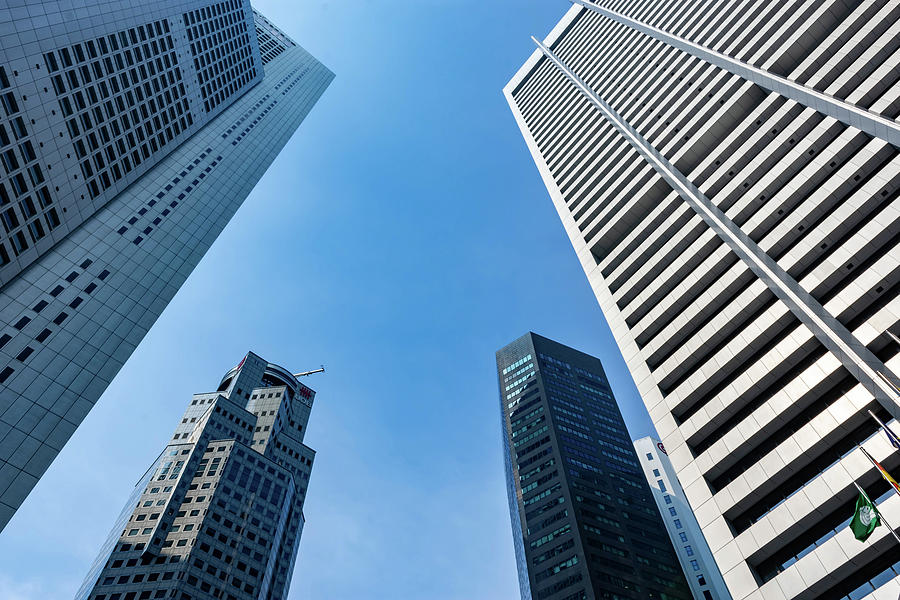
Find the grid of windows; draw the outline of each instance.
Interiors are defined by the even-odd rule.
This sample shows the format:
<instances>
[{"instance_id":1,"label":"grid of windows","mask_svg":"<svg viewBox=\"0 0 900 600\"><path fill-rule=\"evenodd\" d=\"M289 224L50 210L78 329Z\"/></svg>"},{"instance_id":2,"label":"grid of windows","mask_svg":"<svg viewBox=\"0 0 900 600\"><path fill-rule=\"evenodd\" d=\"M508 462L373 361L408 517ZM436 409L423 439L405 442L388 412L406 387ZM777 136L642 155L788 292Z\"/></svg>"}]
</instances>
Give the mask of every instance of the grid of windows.
<instances>
[{"instance_id":1,"label":"grid of windows","mask_svg":"<svg viewBox=\"0 0 900 600\"><path fill-rule=\"evenodd\" d=\"M290 47L297 45L271 22L255 10L253 12L255 27L260 49L263 66Z\"/></svg>"},{"instance_id":2,"label":"grid of windows","mask_svg":"<svg viewBox=\"0 0 900 600\"><path fill-rule=\"evenodd\" d=\"M246 394L237 385L212 393L195 395L177 426L175 440L186 437L180 432L190 431L192 441L170 443L137 488L120 523L112 530L110 549L87 578L77 597L81 600L135 600L160 597L187 599L202 597L241 600L264 597L276 600L285 599L304 521L302 511L306 488L299 483L308 481L313 452L302 443L301 428L271 429L259 424L299 418L304 426L309 412L301 410L303 392L258 375L260 362L268 372L277 371L250 353L242 364L251 366L248 373L237 372L234 382L249 386ZM261 430L253 437L274 441L265 451L250 441L253 430ZM236 423L248 433L235 434ZM175 577L166 576L174 567Z\"/></svg>"},{"instance_id":3,"label":"grid of windows","mask_svg":"<svg viewBox=\"0 0 900 600\"><path fill-rule=\"evenodd\" d=\"M34 335L32 339L0 372L0 385L4 384L32 355L68 319L73 316L86 299L95 292L102 283L110 276L109 269L103 269L83 288L78 290L74 298L66 303L59 302L58 298L67 288L83 275L82 281L88 280L88 268L93 265L95 270L99 267L90 259L86 259L80 263L79 268L70 272L63 278L40 300L31 307L27 315L21 317L12 326L7 328L10 333L0 334L0 350L13 339L13 334L23 330L41 313L45 311L50 314L56 313L51 322Z\"/></svg>"},{"instance_id":4,"label":"grid of windows","mask_svg":"<svg viewBox=\"0 0 900 600\"><path fill-rule=\"evenodd\" d=\"M256 24L256 31L261 53L262 63L264 65L282 53L286 48L279 40L271 36L265 29L261 28L258 22Z\"/></svg>"},{"instance_id":5,"label":"grid of windows","mask_svg":"<svg viewBox=\"0 0 900 600\"><path fill-rule=\"evenodd\" d=\"M0 239L0 267L11 262L10 249L15 256L19 255L58 226L60 221L52 196L33 144L31 140L19 102L12 91L6 70L0 65L0 100L3 110L0 114L0 161L3 167L3 177L0 181L0 220L3 226L3 235Z\"/></svg>"},{"instance_id":6,"label":"grid of windows","mask_svg":"<svg viewBox=\"0 0 900 600\"><path fill-rule=\"evenodd\" d=\"M81 172L91 197L96 198L188 128L193 122L168 20L162 19L45 53L44 58L80 167Z\"/></svg>"},{"instance_id":7,"label":"grid of windows","mask_svg":"<svg viewBox=\"0 0 900 600\"><path fill-rule=\"evenodd\" d=\"M204 168L201 163L212 152L211 148L206 148L180 172L167 183L162 189L123 224L117 230L118 235L125 235L132 226L136 226L140 233L131 240L137 246L162 223L179 205L213 170L221 161L223 157L218 155ZM176 185L186 180L191 175L195 176L181 190L172 191ZM150 216L156 217L148 223ZM141 219L147 220L138 224ZM155 206L156 213L152 212Z\"/></svg>"},{"instance_id":8,"label":"grid of windows","mask_svg":"<svg viewBox=\"0 0 900 600\"><path fill-rule=\"evenodd\" d=\"M227 0L222 2L184 13L183 17L206 112L210 112L227 99L246 86L257 74L246 17L243 5L239 0Z\"/></svg>"},{"instance_id":9,"label":"grid of windows","mask_svg":"<svg viewBox=\"0 0 900 600\"><path fill-rule=\"evenodd\" d=\"M676 557L666 537L660 534L659 514L653 506L649 486L634 467L634 447L627 444L625 427L598 360L530 333L497 353L498 378L504 429L504 447L507 454L507 480L514 539L522 544L516 552L523 598L535 597L553 600L582 596L586 582L594 591L617 587L616 597L623 600L641 597L687 598ZM523 377L533 382L534 395L522 396L514 402L506 402L509 389L525 385ZM641 544L656 556L653 567L639 562L627 548ZM602 422L591 419L590 414L603 416Z\"/></svg>"}]
</instances>

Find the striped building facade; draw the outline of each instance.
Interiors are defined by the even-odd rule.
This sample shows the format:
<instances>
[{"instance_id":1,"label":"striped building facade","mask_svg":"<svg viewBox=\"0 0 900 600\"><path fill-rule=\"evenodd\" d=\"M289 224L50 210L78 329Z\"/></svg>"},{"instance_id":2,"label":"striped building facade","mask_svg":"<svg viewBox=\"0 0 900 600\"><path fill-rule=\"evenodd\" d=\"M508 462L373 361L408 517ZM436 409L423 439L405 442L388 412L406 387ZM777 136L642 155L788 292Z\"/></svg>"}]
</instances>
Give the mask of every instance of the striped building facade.
<instances>
[{"instance_id":1,"label":"striped building facade","mask_svg":"<svg viewBox=\"0 0 900 600\"><path fill-rule=\"evenodd\" d=\"M893 452L868 410L890 423L899 417L900 325L900 154L900 3L894 1L622 0L593 3L577 0L503 91L681 482L732 596L736 599L896 598L900 587L900 548L884 526L863 544L847 528L857 494L854 481L866 488L890 522L900 525L900 503L856 446L862 445L889 470L900 471L900 453Z\"/></svg>"}]
</instances>

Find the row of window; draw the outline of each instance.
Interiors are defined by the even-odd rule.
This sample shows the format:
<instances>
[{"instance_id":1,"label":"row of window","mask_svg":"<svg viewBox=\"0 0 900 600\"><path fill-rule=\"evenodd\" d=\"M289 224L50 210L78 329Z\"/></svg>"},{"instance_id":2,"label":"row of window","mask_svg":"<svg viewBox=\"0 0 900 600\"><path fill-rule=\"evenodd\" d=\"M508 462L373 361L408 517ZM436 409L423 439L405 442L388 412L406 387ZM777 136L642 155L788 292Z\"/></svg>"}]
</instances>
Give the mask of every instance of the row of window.
<instances>
[{"instance_id":1,"label":"row of window","mask_svg":"<svg viewBox=\"0 0 900 600\"><path fill-rule=\"evenodd\" d=\"M522 487L521 493L524 494L534 490L548 482L557 476L558 476L558 472L556 470L546 475L541 477L536 481L526 486Z\"/></svg>"},{"instance_id":2,"label":"row of window","mask_svg":"<svg viewBox=\"0 0 900 600\"><path fill-rule=\"evenodd\" d=\"M545 444L550 442L550 436L545 436L539 440L516 452L516 458L524 456L537 449Z\"/></svg>"},{"instance_id":3,"label":"row of window","mask_svg":"<svg viewBox=\"0 0 900 600\"><path fill-rule=\"evenodd\" d=\"M504 377L503 382L504 384L508 383L512 380L523 374L534 370L534 362L529 362Z\"/></svg>"},{"instance_id":4,"label":"row of window","mask_svg":"<svg viewBox=\"0 0 900 600\"><path fill-rule=\"evenodd\" d=\"M61 224L59 214L53 206L53 199L41 168L37 161L38 157L32 143L23 117L17 114L20 110L12 92L0 93L0 102L9 121L0 121L0 146L11 146L0 151L0 160L6 176L0 184L0 221L3 225L6 240L0 240L0 267L11 262L10 248L16 257ZM6 84L2 89L10 86L5 71L0 66L0 80ZM14 205L7 186L17 201ZM7 132L7 128L13 133L14 141Z\"/></svg>"},{"instance_id":5,"label":"row of window","mask_svg":"<svg viewBox=\"0 0 900 600\"><path fill-rule=\"evenodd\" d=\"M288 47L296 47L295 43L264 16L254 9L253 14L263 64L263 66L279 55Z\"/></svg>"},{"instance_id":6,"label":"row of window","mask_svg":"<svg viewBox=\"0 0 900 600\"><path fill-rule=\"evenodd\" d=\"M255 29L259 46L263 66L285 51L286 47L277 39L272 36L266 31L256 24Z\"/></svg>"},{"instance_id":7,"label":"row of window","mask_svg":"<svg viewBox=\"0 0 900 600\"><path fill-rule=\"evenodd\" d=\"M76 309L84 302L84 297L79 295L68 303L68 309L60 311L51 323L57 326L61 325L71 314ZM97 281L104 281L111 273L105 269L95 279L84 288L83 292L88 295L92 294L98 287ZM36 350L29 344L16 356L15 360L24 363ZM40 344L44 343L54 331L48 327L44 327L33 339ZM0 373L0 384L4 383L16 370L10 363ZM26 315L21 317L13 326L16 330L22 330L27 324L31 322L32 318ZM44 310L50 303L46 300L41 300L30 310L36 314ZM63 285L58 284L48 293L51 297L55 298L64 291ZM65 282L71 284L81 275L76 271L72 271L65 277ZM9 334L3 334L0 338L0 348L4 347L13 337ZM80 265L83 273L94 262L90 259L86 259Z\"/></svg>"},{"instance_id":8,"label":"row of window","mask_svg":"<svg viewBox=\"0 0 900 600\"><path fill-rule=\"evenodd\" d=\"M211 152L211 148L206 148L201 154L190 163L168 183L152 198L147 202L145 207L138 210L136 215L129 218L126 225L122 225L117 231L122 236L128 231L129 227L134 225L143 217L162 199L179 183L191 173ZM222 157L218 156L201 172L197 173L195 179L178 194L177 199L170 201L167 207L157 214L150 225L146 226L142 231L142 235L137 236L132 242L137 245L161 223L198 184L209 175L212 170L220 163Z\"/></svg>"},{"instance_id":9,"label":"row of window","mask_svg":"<svg viewBox=\"0 0 900 600\"><path fill-rule=\"evenodd\" d=\"M310 67L306 66L281 92L283 96L287 94L309 71Z\"/></svg>"},{"instance_id":10,"label":"row of window","mask_svg":"<svg viewBox=\"0 0 900 600\"><path fill-rule=\"evenodd\" d=\"M565 499L563 496L559 496L547 502L533 510L526 513L525 518L526 522L529 522L538 517L545 512L556 509L561 504L565 503Z\"/></svg>"},{"instance_id":11,"label":"row of window","mask_svg":"<svg viewBox=\"0 0 900 600\"><path fill-rule=\"evenodd\" d=\"M539 426L546 421L546 417L542 415L541 416L515 430L511 431L510 437L514 439L519 436Z\"/></svg>"},{"instance_id":12,"label":"row of window","mask_svg":"<svg viewBox=\"0 0 900 600\"><path fill-rule=\"evenodd\" d=\"M544 600L566 588L581 582L583 578L583 574L579 572L565 578L544 589L538 591L536 595L537 600Z\"/></svg>"},{"instance_id":13,"label":"row of window","mask_svg":"<svg viewBox=\"0 0 900 600\"><path fill-rule=\"evenodd\" d=\"M509 408L515 407L509 414L509 418L511 419L515 418L526 410L532 407L541 401L541 397L537 397L532 400L527 400L540 392L540 388L534 387L513 403Z\"/></svg>"},{"instance_id":14,"label":"row of window","mask_svg":"<svg viewBox=\"0 0 900 600\"><path fill-rule=\"evenodd\" d=\"M528 391L530 387L537 385L538 382L535 378L534 380L527 382L524 387L514 390L506 395L506 400L510 401L507 405L507 409L510 409L517 405L522 399L512 400L512 399L521 394Z\"/></svg>"},{"instance_id":15,"label":"row of window","mask_svg":"<svg viewBox=\"0 0 900 600\"><path fill-rule=\"evenodd\" d=\"M250 44L250 38L243 6L233 0L227 0L201 9L187 12L182 17L185 25L206 111L210 112L243 87L257 75Z\"/></svg>"},{"instance_id":16,"label":"row of window","mask_svg":"<svg viewBox=\"0 0 900 600\"><path fill-rule=\"evenodd\" d=\"M548 455L552 453L552 447L547 447L547 448L525 460L518 462L518 469L520 470L530 465Z\"/></svg>"},{"instance_id":17,"label":"row of window","mask_svg":"<svg viewBox=\"0 0 900 600\"><path fill-rule=\"evenodd\" d=\"M68 118L66 125L80 160L81 171L91 197L96 198L192 125L193 118L188 107L184 86L167 20L150 23L85 42L86 57L81 44L44 54L45 61L51 74L60 71L57 55L63 71L51 77L63 114L68 117L81 110L78 118ZM76 65L71 59L73 53L78 60Z\"/></svg>"},{"instance_id":18,"label":"row of window","mask_svg":"<svg viewBox=\"0 0 900 600\"><path fill-rule=\"evenodd\" d=\"M510 372L525 364L527 362L532 360L532 355L528 354L510 365L506 367L502 370L502 375L506 375Z\"/></svg>"}]
</instances>

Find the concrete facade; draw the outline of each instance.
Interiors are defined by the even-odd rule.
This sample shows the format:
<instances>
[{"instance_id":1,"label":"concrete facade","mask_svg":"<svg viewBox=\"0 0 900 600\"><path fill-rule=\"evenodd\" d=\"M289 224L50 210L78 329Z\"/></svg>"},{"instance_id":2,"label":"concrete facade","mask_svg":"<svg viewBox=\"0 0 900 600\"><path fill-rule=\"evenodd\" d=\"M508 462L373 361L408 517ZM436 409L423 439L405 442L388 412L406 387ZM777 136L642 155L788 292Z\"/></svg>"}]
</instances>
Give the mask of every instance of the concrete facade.
<instances>
[{"instance_id":1,"label":"concrete facade","mask_svg":"<svg viewBox=\"0 0 900 600\"><path fill-rule=\"evenodd\" d=\"M900 111L900 4L890 1L724 2L625 0L588 3L577 0L503 91L650 414L730 592L735 599L895 598L900 590L900 572L894 538L883 527L863 545L847 528L856 495L854 480L867 489L891 523L900 524L900 504L856 447L861 444L890 470L900 470L900 454L894 453L868 411L891 423L900 416L897 372L900 366L900 157L896 138Z\"/></svg>"},{"instance_id":2,"label":"concrete facade","mask_svg":"<svg viewBox=\"0 0 900 600\"><path fill-rule=\"evenodd\" d=\"M0 525L2 529L332 80L333 74L250 7L246 0L228 0L216 3L182 0L75 3L63 0L11 1L0 8L0 151L5 155L0 173L0 364ZM266 37L262 54L258 38Z\"/></svg>"},{"instance_id":3,"label":"concrete facade","mask_svg":"<svg viewBox=\"0 0 900 600\"><path fill-rule=\"evenodd\" d=\"M635 451L672 544L695 600L731 600L731 596L717 566L701 529L686 498L662 443L651 437L645 437L634 441Z\"/></svg>"},{"instance_id":4,"label":"concrete facade","mask_svg":"<svg viewBox=\"0 0 900 600\"><path fill-rule=\"evenodd\" d=\"M685 600L691 597L647 484L643 477L623 420L599 360L531 332L498 351L497 358L507 490L522 600L629 600L634 599Z\"/></svg>"},{"instance_id":5,"label":"concrete facade","mask_svg":"<svg viewBox=\"0 0 900 600\"><path fill-rule=\"evenodd\" d=\"M76 600L144 600L152 598L246 600L283 600L287 598L304 523L303 506L315 453L302 443L316 393L283 368L267 362L251 352L224 376L216 392L194 395L169 443L139 481L76 596Z\"/></svg>"}]
</instances>

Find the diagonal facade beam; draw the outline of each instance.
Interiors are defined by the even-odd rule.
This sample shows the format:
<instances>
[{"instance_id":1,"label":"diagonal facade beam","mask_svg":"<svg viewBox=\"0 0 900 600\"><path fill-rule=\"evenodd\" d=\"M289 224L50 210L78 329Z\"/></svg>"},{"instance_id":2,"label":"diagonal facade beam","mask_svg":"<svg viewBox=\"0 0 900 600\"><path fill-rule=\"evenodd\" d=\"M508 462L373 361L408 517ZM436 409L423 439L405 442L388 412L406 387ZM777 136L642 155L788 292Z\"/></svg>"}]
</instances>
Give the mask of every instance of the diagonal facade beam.
<instances>
[{"instance_id":1,"label":"diagonal facade beam","mask_svg":"<svg viewBox=\"0 0 900 600\"><path fill-rule=\"evenodd\" d=\"M603 115L706 223L718 236L767 286L842 364L895 418L900 419L900 394L891 382L899 381L879 359L748 236L695 185L642 136L588 85L561 61L559 57L537 39L531 37L542 53L600 110Z\"/></svg>"},{"instance_id":2,"label":"diagonal facade beam","mask_svg":"<svg viewBox=\"0 0 900 600\"><path fill-rule=\"evenodd\" d=\"M896 147L900 147L900 126L897 122L852 104L734 58L628 17L620 13L599 6L587 0L569 0L573 3L577 4L656 39L741 77L765 89L795 101L877 138L884 140Z\"/></svg>"}]
</instances>

